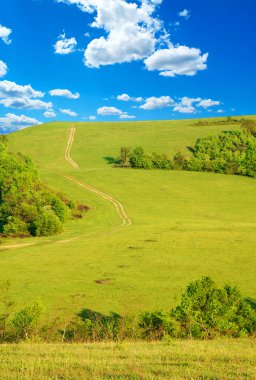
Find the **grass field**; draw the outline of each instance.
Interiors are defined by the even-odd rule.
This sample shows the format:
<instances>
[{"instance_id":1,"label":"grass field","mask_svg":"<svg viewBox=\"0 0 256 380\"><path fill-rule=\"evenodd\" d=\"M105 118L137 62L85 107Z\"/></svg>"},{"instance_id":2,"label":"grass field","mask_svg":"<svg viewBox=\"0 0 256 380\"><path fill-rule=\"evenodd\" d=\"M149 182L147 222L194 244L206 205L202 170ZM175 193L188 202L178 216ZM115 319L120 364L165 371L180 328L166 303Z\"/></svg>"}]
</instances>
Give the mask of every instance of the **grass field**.
<instances>
[{"instance_id":1,"label":"grass field","mask_svg":"<svg viewBox=\"0 0 256 380\"><path fill-rule=\"evenodd\" d=\"M166 152L187 151L187 147L195 143L196 139L223 130L238 129L238 125L208 126L195 126L193 121L172 121L125 123L78 123L71 155L80 167L76 171L63 159L71 127L71 123L53 123L26 129L9 136L9 145L12 150L28 154L35 160L43 179L53 187L61 190L73 198L89 205L91 209L84 220L68 222L63 233L54 237L28 239L3 242L0 247L0 278L11 280L13 296L18 307L40 297L46 306L46 314L65 318L84 307L108 314L112 311L125 314L134 313L143 309L170 308L177 303L184 288L190 281L206 275L210 276L220 284L229 283L237 285L245 296L256 298L255 280L256 276L256 233L256 181L249 178L204 173L132 170L111 167L111 159L117 157L121 146L142 146L150 152ZM63 175L69 175L113 196L121 202L132 222L131 226L118 228L121 222L113 204L66 179ZM34 245L9 249L6 245L32 244Z\"/></svg>"},{"instance_id":2,"label":"grass field","mask_svg":"<svg viewBox=\"0 0 256 380\"><path fill-rule=\"evenodd\" d=\"M6 345L0 347L0 366L1 380L22 379L53 380L57 379L82 380L126 380L202 379L255 379L256 373L256 343L252 340L230 340L215 341L176 341L169 343L124 343L116 344L112 343L73 345L34 344Z\"/></svg>"}]
</instances>

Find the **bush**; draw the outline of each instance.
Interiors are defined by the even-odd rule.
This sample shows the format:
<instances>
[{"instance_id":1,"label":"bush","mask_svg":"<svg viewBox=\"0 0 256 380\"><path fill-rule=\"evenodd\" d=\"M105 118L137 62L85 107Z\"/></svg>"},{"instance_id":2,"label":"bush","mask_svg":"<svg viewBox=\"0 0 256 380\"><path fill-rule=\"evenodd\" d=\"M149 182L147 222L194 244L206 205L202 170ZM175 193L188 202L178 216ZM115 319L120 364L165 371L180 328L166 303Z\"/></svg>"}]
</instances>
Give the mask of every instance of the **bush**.
<instances>
[{"instance_id":1,"label":"bush","mask_svg":"<svg viewBox=\"0 0 256 380\"><path fill-rule=\"evenodd\" d=\"M54 235L61 232L62 228L62 224L59 218L55 215L53 211L45 209L43 210L42 210L40 215L37 219L37 220L31 223L30 227L30 231L33 236L49 236Z\"/></svg>"},{"instance_id":2,"label":"bush","mask_svg":"<svg viewBox=\"0 0 256 380\"><path fill-rule=\"evenodd\" d=\"M167 336L179 338L186 338L190 337L197 338L212 338L216 336L226 336L233 337L248 336L256 333L256 313L247 301L245 301L237 289L233 287L226 285L222 289L217 287L209 277L205 277L199 280L190 283L182 296L180 305L169 313L158 312L152 313L145 313L141 315L140 327L142 328L142 333L143 337L155 339L161 339Z\"/></svg>"},{"instance_id":3,"label":"bush","mask_svg":"<svg viewBox=\"0 0 256 380\"><path fill-rule=\"evenodd\" d=\"M30 338L35 331L36 329L37 324L41 316L43 311L43 307L41 303L36 301L33 305L26 307L17 313L14 317L12 321L12 322L14 329L14 336L21 339L26 339Z\"/></svg>"},{"instance_id":4,"label":"bush","mask_svg":"<svg viewBox=\"0 0 256 380\"><path fill-rule=\"evenodd\" d=\"M62 230L62 225L66 220L69 214L69 209L76 209L76 203L66 198L63 194L58 194L51 190L40 181L37 171L31 159L19 153L16 154L8 152L6 145L0 141L0 234L7 236L41 236L52 235L58 233Z\"/></svg>"}]
</instances>

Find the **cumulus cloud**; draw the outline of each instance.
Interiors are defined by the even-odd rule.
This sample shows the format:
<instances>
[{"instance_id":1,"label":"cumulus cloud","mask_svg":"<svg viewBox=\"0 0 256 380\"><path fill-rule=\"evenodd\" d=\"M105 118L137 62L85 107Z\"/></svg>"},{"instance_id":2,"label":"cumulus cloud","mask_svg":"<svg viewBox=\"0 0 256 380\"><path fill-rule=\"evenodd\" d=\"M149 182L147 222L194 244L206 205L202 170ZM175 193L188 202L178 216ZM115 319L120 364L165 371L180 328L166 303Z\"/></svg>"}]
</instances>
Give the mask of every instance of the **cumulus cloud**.
<instances>
[{"instance_id":1,"label":"cumulus cloud","mask_svg":"<svg viewBox=\"0 0 256 380\"><path fill-rule=\"evenodd\" d=\"M162 0L142 0L138 1L118 0L56 0L57 2L76 5L84 12L95 14L94 21L89 26L103 30L104 35L94 39L88 44L85 50L85 57L84 62L87 67L94 68L98 68L101 66L133 61L140 60L144 60L146 67L149 71L159 70L161 76L170 77L174 77L177 75L184 75L191 76L207 68L208 53L202 54L200 49L192 48L185 46L173 46L169 35L165 29L163 23L156 14L157 7L162 3ZM181 17L187 18L191 15L189 10L185 9L178 14Z\"/></svg>"},{"instance_id":2,"label":"cumulus cloud","mask_svg":"<svg viewBox=\"0 0 256 380\"><path fill-rule=\"evenodd\" d=\"M181 97L177 103L174 108L174 111L182 113L192 114L198 112L198 109L195 107L199 108L202 107L206 109L220 104L220 102L209 99L203 99L199 97L197 98Z\"/></svg>"},{"instance_id":3,"label":"cumulus cloud","mask_svg":"<svg viewBox=\"0 0 256 380\"><path fill-rule=\"evenodd\" d=\"M123 95L118 95L117 98L117 100L122 101L127 101L142 102L143 100L143 98L141 97L132 97L127 94L121 94Z\"/></svg>"},{"instance_id":4,"label":"cumulus cloud","mask_svg":"<svg viewBox=\"0 0 256 380\"><path fill-rule=\"evenodd\" d=\"M9 39L11 32L12 34L12 30L8 28L3 26L0 23L0 39L2 39L4 43L6 43L8 45L12 42L10 38Z\"/></svg>"},{"instance_id":5,"label":"cumulus cloud","mask_svg":"<svg viewBox=\"0 0 256 380\"><path fill-rule=\"evenodd\" d=\"M64 114L69 116L74 117L78 116L79 115L75 112L69 109L61 109L60 107L60 112Z\"/></svg>"},{"instance_id":6,"label":"cumulus cloud","mask_svg":"<svg viewBox=\"0 0 256 380\"><path fill-rule=\"evenodd\" d=\"M119 109L115 108L117 107L111 107L106 106L98 108L97 113L99 115L105 116L109 116L120 115L124 113Z\"/></svg>"},{"instance_id":7,"label":"cumulus cloud","mask_svg":"<svg viewBox=\"0 0 256 380\"><path fill-rule=\"evenodd\" d=\"M190 11L188 9L184 9L184 10L179 12L178 14L179 16L184 18L187 19L190 17Z\"/></svg>"},{"instance_id":8,"label":"cumulus cloud","mask_svg":"<svg viewBox=\"0 0 256 380\"><path fill-rule=\"evenodd\" d=\"M70 99L77 99L81 96L80 95L79 93L72 93L70 90L66 89L54 89L48 92L52 96L57 96L64 97Z\"/></svg>"},{"instance_id":9,"label":"cumulus cloud","mask_svg":"<svg viewBox=\"0 0 256 380\"><path fill-rule=\"evenodd\" d=\"M37 125L42 123L36 119L28 117L24 115L16 115L11 113L7 113L4 117L0 117L0 129L5 132L9 132L25 128L32 125Z\"/></svg>"},{"instance_id":10,"label":"cumulus cloud","mask_svg":"<svg viewBox=\"0 0 256 380\"><path fill-rule=\"evenodd\" d=\"M47 110L49 111L45 111L43 115L47 118L55 118L56 116L56 112L55 114L54 110Z\"/></svg>"},{"instance_id":11,"label":"cumulus cloud","mask_svg":"<svg viewBox=\"0 0 256 380\"><path fill-rule=\"evenodd\" d=\"M130 101L131 99L131 97L127 94L121 94L123 95L118 95L117 98L117 100L124 101Z\"/></svg>"},{"instance_id":12,"label":"cumulus cloud","mask_svg":"<svg viewBox=\"0 0 256 380\"><path fill-rule=\"evenodd\" d=\"M69 4L76 4L82 11L90 13L97 13L91 26L98 29L102 29L108 34L92 40L88 45L85 51L85 65L89 67L97 67L118 63L140 60L148 56L154 52L157 40L155 35L161 28L162 24L158 18L153 17L156 7L163 0L144 0L139 4L128 2L124 0L57 0L57 2L63 2Z\"/></svg>"},{"instance_id":13,"label":"cumulus cloud","mask_svg":"<svg viewBox=\"0 0 256 380\"><path fill-rule=\"evenodd\" d=\"M211 99L204 99L202 100L198 103L198 107L202 107L206 109L207 108L214 106L220 105L220 101L215 101Z\"/></svg>"},{"instance_id":14,"label":"cumulus cloud","mask_svg":"<svg viewBox=\"0 0 256 380\"><path fill-rule=\"evenodd\" d=\"M5 80L0 82L0 103L6 107L10 108L25 109L47 109L52 108L52 102L45 102L37 98L41 98L45 95L43 92L34 90L30 85L26 85L22 86L10 81Z\"/></svg>"},{"instance_id":15,"label":"cumulus cloud","mask_svg":"<svg viewBox=\"0 0 256 380\"><path fill-rule=\"evenodd\" d=\"M170 107L175 104L174 100L169 97L171 96L163 96L159 97L151 97L147 98L145 103L138 108L140 108L146 110L152 110L157 109Z\"/></svg>"},{"instance_id":16,"label":"cumulus cloud","mask_svg":"<svg viewBox=\"0 0 256 380\"><path fill-rule=\"evenodd\" d=\"M126 113L124 113L120 115L119 118L122 119L135 119L136 117L137 116L130 115Z\"/></svg>"},{"instance_id":17,"label":"cumulus cloud","mask_svg":"<svg viewBox=\"0 0 256 380\"><path fill-rule=\"evenodd\" d=\"M58 54L63 55L67 55L72 53L75 52L76 46L77 46L77 42L75 38L74 37L70 38L66 38L66 37L65 33L59 36L57 41L54 45L55 53Z\"/></svg>"},{"instance_id":18,"label":"cumulus cloud","mask_svg":"<svg viewBox=\"0 0 256 380\"><path fill-rule=\"evenodd\" d=\"M188 106L184 106L180 104L181 105L176 105L173 110L180 113L188 114L192 114L196 112L195 106L194 108L192 105Z\"/></svg>"},{"instance_id":19,"label":"cumulus cloud","mask_svg":"<svg viewBox=\"0 0 256 380\"><path fill-rule=\"evenodd\" d=\"M89 116L89 120L92 121L96 120L96 117L92 115L93 116Z\"/></svg>"},{"instance_id":20,"label":"cumulus cloud","mask_svg":"<svg viewBox=\"0 0 256 380\"><path fill-rule=\"evenodd\" d=\"M205 70L207 68L207 64L208 52L202 55L200 49L192 48L185 46L180 46L176 47L171 47L168 49L162 49L155 52L151 56L144 60L146 67L149 71L160 71L160 75L170 77L174 77L180 75L193 76L199 71Z\"/></svg>"},{"instance_id":21,"label":"cumulus cloud","mask_svg":"<svg viewBox=\"0 0 256 380\"><path fill-rule=\"evenodd\" d=\"M172 108L176 112L187 114L191 114L199 112L198 108L202 107L206 109L220 104L220 102L209 99L203 99L199 97L192 98L185 96L181 98L174 100L169 96L162 96L160 97L151 97L147 98L144 104L142 104L139 108L146 110L151 110L165 108Z\"/></svg>"},{"instance_id":22,"label":"cumulus cloud","mask_svg":"<svg viewBox=\"0 0 256 380\"><path fill-rule=\"evenodd\" d=\"M6 75L6 74L8 70L7 66L4 62L0 60L0 78Z\"/></svg>"}]
</instances>

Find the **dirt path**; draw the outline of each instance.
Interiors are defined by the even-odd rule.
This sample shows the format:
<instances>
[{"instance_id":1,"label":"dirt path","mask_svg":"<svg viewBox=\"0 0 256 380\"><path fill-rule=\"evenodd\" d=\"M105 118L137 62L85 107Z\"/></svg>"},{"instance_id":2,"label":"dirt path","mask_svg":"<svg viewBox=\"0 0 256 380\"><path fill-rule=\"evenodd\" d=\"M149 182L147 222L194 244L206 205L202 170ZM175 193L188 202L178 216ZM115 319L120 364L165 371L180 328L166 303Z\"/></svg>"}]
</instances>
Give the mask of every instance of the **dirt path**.
<instances>
[{"instance_id":1,"label":"dirt path","mask_svg":"<svg viewBox=\"0 0 256 380\"><path fill-rule=\"evenodd\" d=\"M122 204L112 196L101 191L71 176L64 176L65 178L90 191L109 201L114 205L119 216L122 222L121 226L128 226L132 224L132 223L130 219L127 215ZM79 167L77 163L71 158L70 154L75 135L76 129L72 124L72 127L69 136L65 153L65 159L72 165L74 169L79 169Z\"/></svg>"},{"instance_id":2,"label":"dirt path","mask_svg":"<svg viewBox=\"0 0 256 380\"><path fill-rule=\"evenodd\" d=\"M73 177L69 176L63 176L67 179L88 190L94 193L111 202L115 207L120 218L122 222L121 226L128 226L132 224L131 220L130 219L127 215L122 204L117 200L113 197L96 189L89 185L80 181Z\"/></svg>"},{"instance_id":3,"label":"dirt path","mask_svg":"<svg viewBox=\"0 0 256 380\"><path fill-rule=\"evenodd\" d=\"M68 163L72 165L74 169L79 169L79 167L75 161L71 158L70 153L74 139L75 135L76 129L73 125L72 127L68 138L68 140L65 152L65 158Z\"/></svg>"}]
</instances>

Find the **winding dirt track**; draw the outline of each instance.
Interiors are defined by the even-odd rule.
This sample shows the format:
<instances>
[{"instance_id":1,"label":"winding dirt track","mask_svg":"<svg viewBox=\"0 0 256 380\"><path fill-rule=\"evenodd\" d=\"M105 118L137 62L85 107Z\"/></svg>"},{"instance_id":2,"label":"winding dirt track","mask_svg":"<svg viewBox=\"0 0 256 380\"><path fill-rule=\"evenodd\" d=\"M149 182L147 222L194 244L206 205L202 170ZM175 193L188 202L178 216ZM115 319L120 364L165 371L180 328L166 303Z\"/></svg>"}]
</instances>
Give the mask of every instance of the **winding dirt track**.
<instances>
[{"instance_id":1,"label":"winding dirt track","mask_svg":"<svg viewBox=\"0 0 256 380\"><path fill-rule=\"evenodd\" d=\"M120 202L110 195L103 192L95 188L90 185L83 182L71 176L66 175L65 178L90 191L109 201L114 205L119 216L121 220L122 221L121 226L128 226L132 224L131 220L130 219L127 215L122 204ZM72 165L74 169L79 169L79 167L77 163L71 158L70 154L75 135L76 129L73 125L72 127L69 136L67 145L65 153L65 159Z\"/></svg>"},{"instance_id":2,"label":"winding dirt track","mask_svg":"<svg viewBox=\"0 0 256 380\"><path fill-rule=\"evenodd\" d=\"M74 139L76 130L76 129L72 124L72 127L69 136L65 152L65 158L68 163L72 165L74 169L79 169L79 167L75 161L71 158L70 153Z\"/></svg>"}]
</instances>

